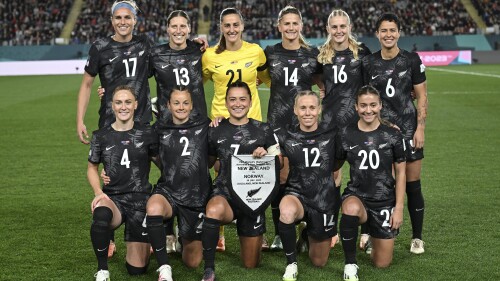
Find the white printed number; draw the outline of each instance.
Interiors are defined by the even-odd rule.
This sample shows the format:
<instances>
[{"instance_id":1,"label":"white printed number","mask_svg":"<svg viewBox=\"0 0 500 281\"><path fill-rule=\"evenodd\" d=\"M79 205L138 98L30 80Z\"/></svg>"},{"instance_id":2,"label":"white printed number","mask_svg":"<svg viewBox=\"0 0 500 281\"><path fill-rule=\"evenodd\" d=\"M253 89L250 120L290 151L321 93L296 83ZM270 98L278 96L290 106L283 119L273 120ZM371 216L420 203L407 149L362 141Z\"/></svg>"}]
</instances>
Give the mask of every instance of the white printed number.
<instances>
[{"instance_id":1,"label":"white printed number","mask_svg":"<svg viewBox=\"0 0 500 281\"><path fill-rule=\"evenodd\" d=\"M308 148L303 148L304 153L305 157L305 163L306 167L319 167L320 165L320 163L318 163L318 159L320 154L320 152L318 148L312 148L311 150L311 154L314 154L315 156L312 162L313 163L309 163L309 152Z\"/></svg>"},{"instance_id":2,"label":"white printed number","mask_svg":"<svg viewBox=\"0 0 500 281\"><path fill-rule=\"evenodd\" d=\"M130 168L130 163L128 153L128 149L124 149L124 150L121 160L120 164L126 166L127 169Z\"/></svg>"},{"instance_id":3,"label":"white printed number","mask_svg":"<svg viewBox=\"0 0 500 281\"><path fill-rule=\"evenodd\" d=\"M131 77L135 76L137 62L137 58L136 57L132 57L134 58L125 59L122 61L125 65L126 71L126 77ZM133 62L132 70L131 74L130 71L129 62Z\"/></svg>"},{"instance_id":4,"label":"white printed number","mask_svg":"<svg viewBox=\"0 0 500 281\"><path fill-rule=\"evenodd\" d=\"M387 81L386 91L386 95L389 97L393 97L395 94L395 90L394 86L391 85L392 79L393 78L389 78L388 83Z\"/></svg>"},{"instance_id":5,"label":"white printed number","mask_svg":"<svg viewBox=\"0 0 500 281\"><path fill-rule=\"evenodd\" d=\"M390 222L389 224L391 214L392 214L394 209L392 208L391 207L391 211L387 210L388 209L381 210L380 214L381 216L385 216L385 219L383 223L382 222L382 227L390 227Z\"/></svg>"},{"instance_id":6,"label":"white printed number","mask_svg":"<svg viewBox=\"0 0 500 281\"><path fill-rule=\"evenodd\" d=\"M187 137L183 136L185 137L181 137L180 141L181 145L184 141L185 143L181 156L187 156L191 155L191 153L187 151L189 145L189 141Z\"/></svg>"},{"instance_id":7,"label":"white printed number","mask_svg":"<svg viewBox=\"0 0 500 281\"><path fill-rule=\"evenodd\" d=\"M185 86L189 85L190 81L190 79L188 75L188 70L185 68L181 68L180 70L178 69L173 69L173 71L176 77L176 81L177 85L181 85Z\"/></svg>"},{"instance_id":8,"label":"white printed number","mask_svg":"<svg viewBox=\"0 0 500 281\"><path fill-rule=\"evenodd\" d=\"M368 168L367 164L366 166L367 158L371 168L373 169L377 169L379 165L379 155L377 151L378 150L372 150L368 153L364 150L360 150L357 155L363 157L359 168L360 170L364 170L368 169Z\"/></svg>"},{"instance_id":9,"label":"white printed number","mask_svg":"<svg viewBox=\"0 0 500 281\"><path fill-rule=\"evenodd\" d=\"M284 67L285 75L285 86L289 86L289 84L293 84L293 86L296 86L298 81L297 76L297 68L294 68L289 78L288 67Z\"/></svg>"},{"instance_id":10,"label":"white printed number","mask_svg":"<svg viewBox=\"0 0 500 281\"><path fill-rule=\"evenodd\" d=\"M334 71L334 83L345 83L347 80L347 73L344 71L345 65L341 65L340 70L338 70L338 66L336 65L335 65L332 67Z\"/></svg>"},{"instance_id":11,"label":"white printed number","mask_svg":"<svg viewBox=\"0 0 500 281\"><path fill-rule=\"evenodd\" d=\"M233 155L238 155L238 151L240 146L239 144L231 144L231 146L229 147L234 148L234 152Z\"/></svg>"},{"instance_id":12,"label":"white printed number","mask_svg":"<svg viewBox=\"0 0 500 281\"><path fill-rule=\"evenodd\" d=\"M330 215L330 219L328 219L328 215L327 214L323 214L324 222L324 226L326 227L330 227L335 225L334 218L335 216L334 215Z\"/></svg>"}]
</instances>

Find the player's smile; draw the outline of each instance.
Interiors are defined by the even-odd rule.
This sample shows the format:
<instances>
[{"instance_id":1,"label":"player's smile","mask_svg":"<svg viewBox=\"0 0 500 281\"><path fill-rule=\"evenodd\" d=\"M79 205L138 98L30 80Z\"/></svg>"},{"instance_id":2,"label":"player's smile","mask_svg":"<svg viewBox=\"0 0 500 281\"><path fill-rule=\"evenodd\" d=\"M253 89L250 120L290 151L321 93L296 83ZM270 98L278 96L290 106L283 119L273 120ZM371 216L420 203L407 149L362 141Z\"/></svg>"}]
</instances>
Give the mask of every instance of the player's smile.
<instances>
[{"instance_id":1,"label":"player's smile","mask_svg":"<svg viewBox=\"0 0 500 281\"><path fill-rule=\"evenodd\" d=\"M112 20L112 24L114 28L116 34L122 37L127 37L131 36L135 25L135 17L134 15L129 9L125 8L121 8L117 10L113 13Z\"/></svg>"},{"instance_id":2,"label":"player's smile","mask_svg":"<svg viewBox=\"0 0 500 281\"><path fill-rule=\"evenodd\" d=\"M318 118L321 112L321 107L318 103L318 97L311 95L303 96L298 99L294 108L294 113L296 114L300 124L300 128L304 131L308 131L308 132L316 130L318 126Z\"/></svg>"},{"instance_id":3,"label":"player's smile","mask_svg":"<svg viewBox=\"0 0 500 281\"><path fill-rule=\"evenodd\" d=\"M188 91L184 90L174 90L171 95L170 99L167 105L172 114L174 124L181 124L187 121L191 112L193 108L191 97Z\"/></svg>"},{"instance_id":4,"label":"player's smile","mask_svg":"<svg viewBox=\"0 0 500 281\"><path fill-rule=\"evenodd\" d=\"M238 14L229 14L224 16L221 25L221 31L227 41L231 43L235 43L239 41L241 38L241 33L243 30L243 25Z\"/></svg>"},{"instance_id":5,"label":"player's smile","mask_svg":"<svg viewBox=\"0 0 500 281\"><path fill-rule=\"evenodd\" d=\"M112 103L112 107L114 112L117 119L124 122L131 120L133 118L135 110L137 107L137 102L132 94L127 90L120 90L114 94Z\"/></svg>"},{"instance_id":6,"label":"player's smile","mask_svg":"<svg viewBox=\"0 0 500 281\"><path fill-rule=\"evenodd\" d=\"M385 21L383 21L380 25L379 29L377 31L377 36L381 44L384 48L392 48L396 46L400 35L397 24L393 22Z\"/></svg>"},{"instance_id":7,"label":"player's smile","mask_svg":"<svg viewBox=\"0 0 500 281\"><path fill-rule=\"evenodd\" d=\"M284 15L279 22L278 27L279 30L282 34L284 38L285 39L289 40L293 40L297 39L302 29L302 25L301 20L299 15L291 13Z\"/></svg>"},{"instance_id":8,"label":"player's smile","mask_svg":"<svg viewBox=\"0 0 500 281\"><path fill-rule=\"evenodd\" d=\"M187 46L186 41L190 32L190 27L189 27L187 19L181 16L178 16L171 19L168 24L167 31L171 40L170 47L177 49L182 49Z\"/></svg>"},{"instance_id":9,"label":"player's smile","mask_svg":"<svg viewBox=\"0 0 500 281\"><path fill-rule=\"evenodd\" d=\"M347 18L342 16L335 16L330 19L327 28L327 30L332 38L335 44L340 45L339 51L347 48L349 44L348 39L349 34L350 30L350 26Z\"/></svg>"},{"instance_id":10,"label":"player's smile","mask_svg":"<svg viewBox=\"0 0 500 281\"><path fill-rule=\"evenodd\" d=\"M380 100L378 96L373 94L366 94L358 97L358 101L356 105L356 109L361 120L366 123L370 124L378 118L380 111L382 107Z\"/></svg>"}]
</instances>

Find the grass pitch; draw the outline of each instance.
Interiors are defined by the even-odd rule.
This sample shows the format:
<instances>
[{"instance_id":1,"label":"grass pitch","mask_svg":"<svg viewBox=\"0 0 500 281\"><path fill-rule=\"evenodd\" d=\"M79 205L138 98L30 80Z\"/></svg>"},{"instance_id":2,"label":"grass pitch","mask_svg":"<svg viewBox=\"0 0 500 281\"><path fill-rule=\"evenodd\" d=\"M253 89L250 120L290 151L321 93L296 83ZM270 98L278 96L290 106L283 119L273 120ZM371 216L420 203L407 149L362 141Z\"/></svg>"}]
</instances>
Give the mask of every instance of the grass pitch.
<instances>
[{"instance_id":1,"label":"grass pitch","mask_svg":"<svg viewBox=\"0 0 500 281\"><path fill-rule=\"evenodd\" d=\"M359 274L361 280L500 280L500 228L498 218L500 196L499 173L500 161L500 65L475 65L432 68L427 70L430 108L426 132L425 159L423 163L422 184L426 201L424 232L427 253L417 256L409 254L410 232L409 216L405 210L405 223L396 242L393 265L383 270L373 268L367 255L358 252ZM0 171L0 238L0 280L92 280L96 265L89 234L92 193L86 179L88 147L78 142L75 129L76 101L81 75L55 76L0 77L1 90L0 141L2 167ZM243 269L239 260L239 246L234 225L226 227L227 252L216 254L217 280L280 280L285 267L285 259L282 252L264 252L261 267L253 270ZM313 268L306 254L299 255L299 280L342 280L343 256L341 246L337 245L331 252L329 263L324 269ZM127 275L124 265L125 249L121 227L116 233L119 253L109 261L112 280L156 280L156 261L152 259L147 275L133 278ZM175 280L201 280L202 266L195 270L184 268L177 253L171 256ZM87 114L86 123L89 133L97 127L98 98L93 94ZM269 90L260 90L262 106L266 110ZM269 214L267 238L271 241L274 235ZM158 171L152 171L151 182L157 181ZM207 84L207 100L210 101L211 85ZM348 170L344 166L344 177L348 177ZM153 97L156 89L152 80Z\"/></svg>"}]
</instances>

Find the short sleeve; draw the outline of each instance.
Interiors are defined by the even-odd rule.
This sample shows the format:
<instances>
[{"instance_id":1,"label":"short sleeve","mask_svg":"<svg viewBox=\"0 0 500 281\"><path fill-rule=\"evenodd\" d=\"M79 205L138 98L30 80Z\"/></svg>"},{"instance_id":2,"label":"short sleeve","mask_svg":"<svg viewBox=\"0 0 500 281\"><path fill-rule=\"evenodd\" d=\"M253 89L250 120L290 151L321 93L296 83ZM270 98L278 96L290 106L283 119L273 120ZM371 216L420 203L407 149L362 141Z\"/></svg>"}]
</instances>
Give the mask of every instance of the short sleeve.
<instances>
[{"instance_id":1,"label":"short sleeve","mask_svg":"<svg viewBox=\"0 0 500 281\"><path fill-rule=\"evenodd\" d=\"M347 157L347 154L343 147L342 142L342 135L339 131L335 136L335 159L342 161L345 161Z\"/></svg>"},{"instance_id":2,"label":"short sleeve","mask_svg":"<svg viewBox=\"0 0 500 281\"><path fill-rule=\"evenodd\" d=\"M266 61L266 56L262 48L258 47L258 64L257 71L260 71L258 72L265 70L267 68Z\"/></svg>"},{"instance_id":3,"label":"short sleeve","mask_svg":"<svg viewBox=\"0 0 500 281\"><path fill-rule=\"evenodd\" d=\"M425 65L422 62L418 54L416 53L410 53L410 59L412 71L412 81L413 85L417 85L422 83L426 81L425 69Z\"/></svg>"},{"instance_id":4,"label":"short sleeve","mask_svg":"<svg viewBox=\"0 0 500 281\"><path fill-rule=\"evenodd\" d=\"M268 124L266 124L265 129L265 138L266 136L265 145L265 149L267 149L272 146L275 145L279 145L278 137L276 135Z\"/></svg>"},{"instance_id":5,"label":"short sleeve","mask_svg":"<svg viewBox=\"0 0 500 281\"><path fill-rule=\"evenodd\" d=\"M403 137L401 133L397 131L396 136L396 140L393 146L393 162L398 162L396 163L405 162L406 160L406 153L405 151L406 149Z\"/></svg>"},{"instance_id":6,"label":"short sleeve","mask_svg":"<svg viewBox=\"0 0 500 281\"><path fill-rule=\"evenodd\" d=\"M85 67L85 71L89 74L94 77L99 73L99 52L96 47L94 43L89 50L89 54Z\"/></svg>"},{"instance_id":7,"label":"short sleeve","mask_svg":"<svg viewBox=\"0 0 500 281\"><path fill-rule=\"evenodd\" d=\"M202 56L202 67L203 81L213 80L212 78L212 74L210 70L211 65L210 58L210 54L208 50L204 52Z\"/></svg>"},{"instance_id":8,"label":"short sleeve","mask_svg":"<svg viewBox=\"0 0 500 281\"><path fill-rule=\"evenodd\" d=\"M370 60L373 55L370 54L362 58L361 65L362 74L363 78L363 85L368 85L370 81L369 76L370 78L370 69L369 64Z\"/></svg>"},{"instance_id":9,"label":"short sleeve","mask_svg":"<svg viewBox=\"0 0 500 281\"><path fill-rule=\"evenodd\" d=\"M150 143L149 150L148 152L150 157L154 157L158 156L159 152L159 140L158 135L155 130L151 129L149 139L150 137Z\"/></svg>"},{"instance_id":10,"label":"short sleeve","mask_svg":"<svg viewBox=\"0 0 500 281\"><path fill-rule=\"evenodd\" d=\"M96 133L94 132L92 136L92 139L90 144L90 148L89 152L88 161L94 164L98 164L101 163L101 152L102 154L100 139Z\"/></svg>"},{"instance_id":11,"label":"short sleeve","mask_svg":"<svg viewBox=\"0 0 500 281\"><path fill-rule=\"evenodd\" d=\"M208 134L208 155L211 156L217 156L217 148L215 144L214 135L216 130L217 129L213 127L209 127Z\"/></svg>"}]
</instances>

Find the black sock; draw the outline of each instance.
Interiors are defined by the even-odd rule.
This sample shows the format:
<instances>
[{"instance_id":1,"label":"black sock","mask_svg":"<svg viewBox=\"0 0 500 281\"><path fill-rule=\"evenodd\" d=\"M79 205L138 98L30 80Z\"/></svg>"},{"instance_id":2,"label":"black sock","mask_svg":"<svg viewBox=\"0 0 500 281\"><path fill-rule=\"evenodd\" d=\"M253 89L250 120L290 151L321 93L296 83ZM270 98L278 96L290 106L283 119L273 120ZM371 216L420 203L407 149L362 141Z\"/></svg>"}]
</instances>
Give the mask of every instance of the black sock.
<instances>
[{"instance_id":1,"label":"black sock","mask_svg":"<svg viewBox=\"0 0 500 281\"><path fill-rule=\"evenodd\" d=\"M424 200L421 188L420 180L415 181L406 183L406 191L408 203L408 208L412 225L413 237L414 238L422 239L422 234L424 215Z\"/></svg>"},{"instance_id":2,"label":"black sock","mask_svg":"<svg viewBox=\"0 0 500 281\"><path fill-rule=\"evenodd\" d=\"M334 199L335 205L334 213L336 221L335 222L335 228L338 230L337 224L339 215L340 208L342 203L341 192L341 187L339 186L335 188ZM337 231L336 231L337 233L339 232Z\"/></svg>"},{"instance_id":3,"label":"black sock","mask_svg":"<svg viewBox=\"0 0 500 281\"><path fill-rule=\"evenodd\" d=\"M361 224L361 234L369 234L369 227L368 222L364 222L366 223Z\"/></svg>"},{"instance_id":4,"label":"black sock","mask_svg":"<svg viewBox=\"0 0 500 281\"><path fill-rule=\"evenodd\" d=\"M203 222L202 229L202 236L203 256L205 264L205 269L210 268L215 269L215 256L216 248L219 237L219 229L221 224L220 220L205 217Z\"/></svg>"},{"instance_id":5,"label":"black sock","mask_svg":"<svg viewBox=\"0 0 500 281\"><path fill-rule=\"evenodd\" d=\"M345 260L345 264L357 264L356 255L356 245L358 233L359 217L342 214L340 221L340 234L342 238L342 245L344 252Z\"/></svg>"},{"instance_id":6,"label":"black sock","mask_svg":"<svg viewBox=\"0 0 500 281\"><path fill-rule=\"evenodd\" d=\"M163 265L168 264L168 257L166 249L166 245L165 230L163 220L163 216L147 216L146 221L149 239L159 267Z\"/></svg>"},{"instance_id":7,"label":"black sock","mask_svg":"<svg viewBox=\"0 0 500 281\"><path fill-rule=\"evenodd\" d=\"M165 231L166 235L174 235L174 217L167 219L165 223Z\"/></svg>"},{"instance_id":8,"label":"black sock","mask_svg":"<svg viewBox=\"0 0 500 281\"><path fill-rule=\"evenodd\" d=\"M280 202L283 197L284 187L284 185L280 185L278 194L274 198L271 203L272 215L273 224L274 224L275 235L279 235L279 221L280 213L279 206Z\"/></svg>"},{"instance_id":9,"label":"black sock","mask_svg":"<svg viewBox=\"0 0 500 281\"><path fill-rule=\"evenodd\" d=\"M287 265L292 263L297 262L296 247L296 240L295 223L290 224L286 224L280 221L279 220L279 225L278 227L283 247L287 261Z\"/></svg>"},{"instance_id":10,"label":"black sock","mask_svg":"<svg viewBox=\"0 0 500 281\"><path fill-rule=\"evenodd\" d=\"M115 230L111 230L110 235L110 241L113 241L114 243L115 239Z\"/></svg>"},{"instance_id":11,"label":"black sock","mask_svg":"<svg viewBox=\"0 0 500 281\"><path fill-rule=\"evenodd\" d=\"M98 270L108 270L107 256L110 239L110 225L113 215L111 209L107 207L98 207L94 209L93 220L90 231L90 234L93 247L98 263Z\"/></svg>"}]
</instances>

